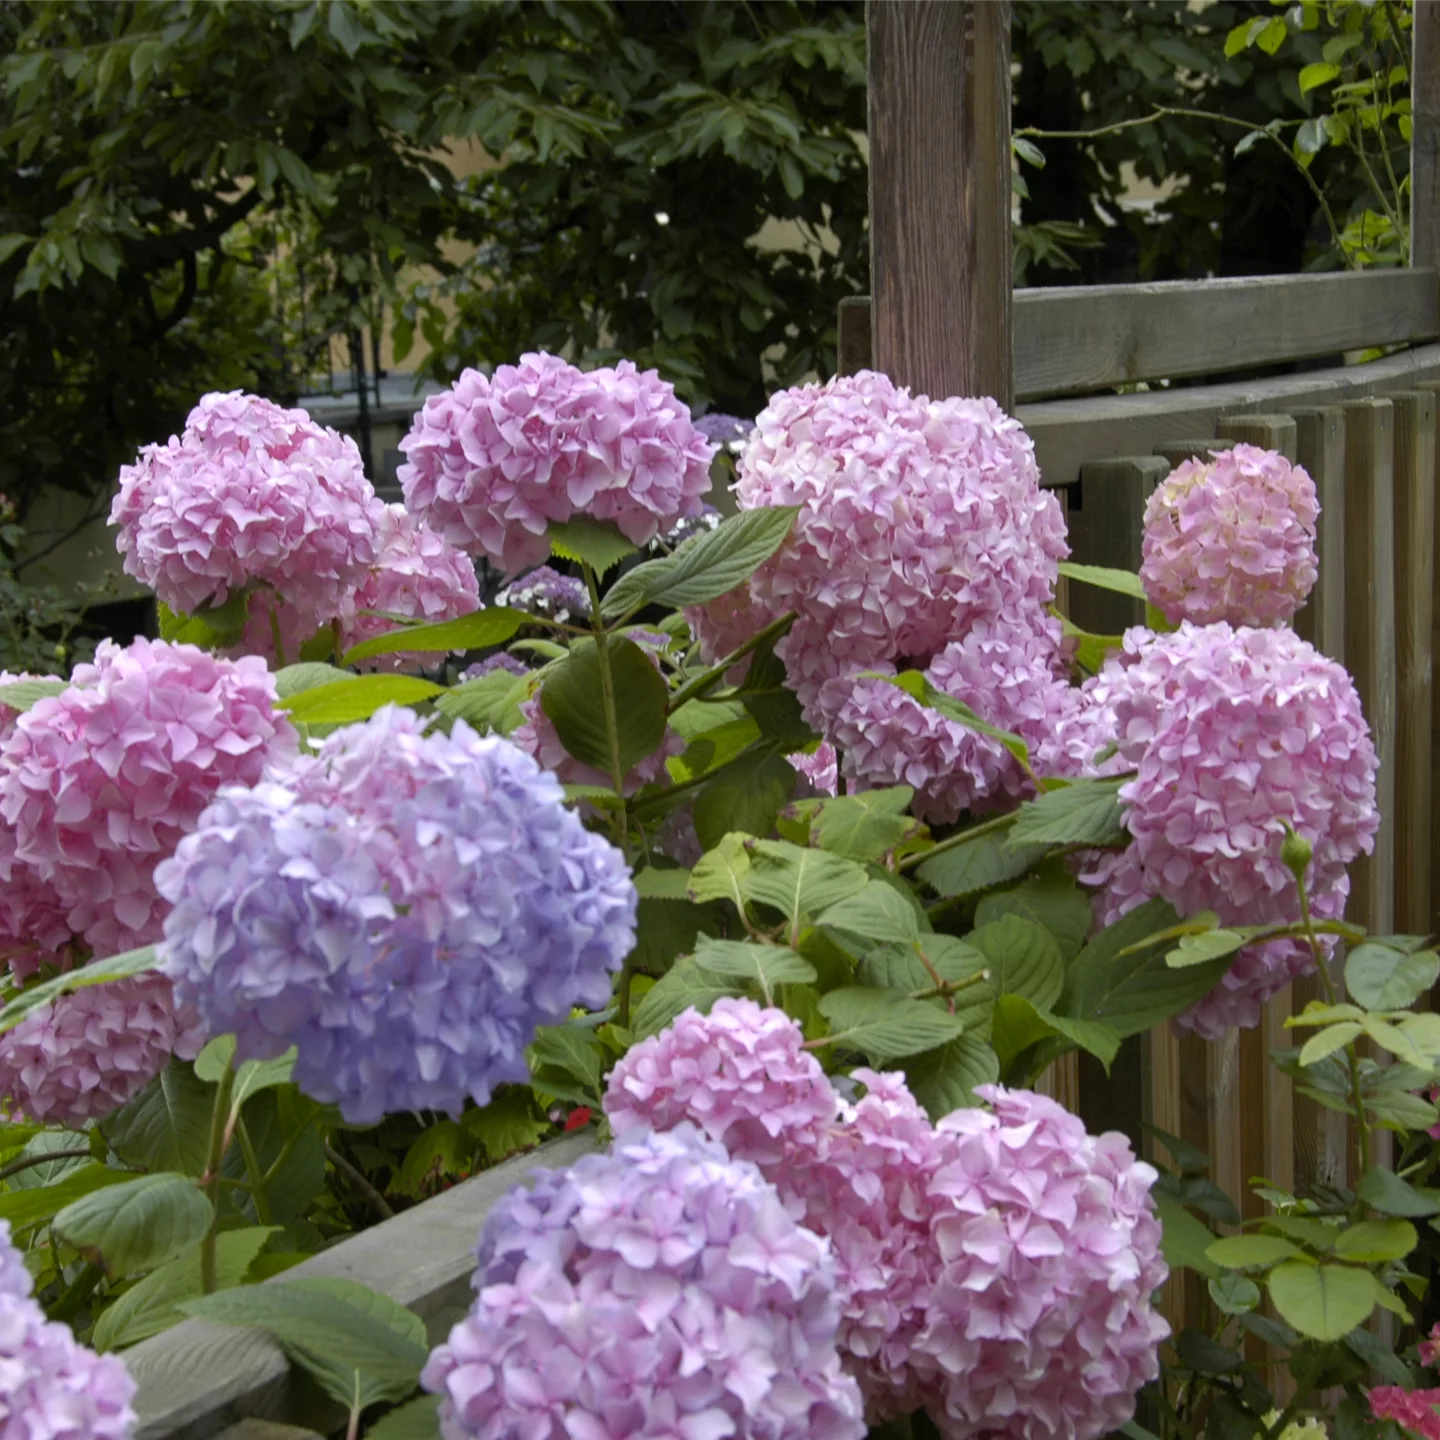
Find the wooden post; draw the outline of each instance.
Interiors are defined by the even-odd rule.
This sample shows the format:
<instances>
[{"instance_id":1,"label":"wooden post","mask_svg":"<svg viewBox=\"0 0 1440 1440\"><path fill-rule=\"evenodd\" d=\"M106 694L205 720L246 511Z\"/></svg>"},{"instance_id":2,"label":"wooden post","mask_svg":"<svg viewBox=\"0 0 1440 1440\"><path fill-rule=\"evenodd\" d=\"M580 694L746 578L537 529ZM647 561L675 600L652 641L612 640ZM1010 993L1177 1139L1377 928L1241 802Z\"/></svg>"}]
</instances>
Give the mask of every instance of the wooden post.
<instances>
[{"instance_id":1,"label":"wooden post","mask_svg":"<svg viewBox=\"0 0 1440 1440\"><path fill-rule=\"evenodd\" d=\"M1138 571L1141 561L1144 507L1152 491L1171 469L1167 460L1159 456L1134 456L1090 463L1081 467L1079 491L1069 498L1070 541L1076 562ZM1100 634L1117 635L1130 625L1144 623L1144 606L1140 601L1076 582L1071 588L1071 618L1083 629Z\"/></svg>"},{"instance_id":2,"label":"wooden post","mask_svg":"<svg viewBox=\"0 0 1440 1440\"><path fill-rule=\"evenodd\" d=\"M1343 410L1338 406L1297 409L1292 415L1297 427L1297 459L1315 483L1321 508L1317 530L1318 581L1305 607L1295 618L1295 631L1335 662L1345 664L1345 434Z\"/></svg>"},{"instance_id":3,"label":"wooden post","mask_svg":"<svg viewBox=\"0 0 1440 1440\"><path fill-rule=\"evenodd\" d=\"M935 397L991 395L1008 411L1013 407L1012 308L1009 0L871 0L866 8L869 46L870 229L874 365L895 382Z\"/></svg>"},{"instance_id":4,"label":"wooden post","mask_svg":"<svg viewBox=\"0 0 1440 1440\"><path fill-rule=\"evenodd\" d=\"M1382 820L1372 856L1359 858L1351 868L1352 889L1346 914L1374 935L1394 932L1395 815L1395 734L1394 493L1394 407L1389 399L1371 398L1346 404L1346 643L1348 664L1362 701L1378 755L1377 805Z\"/></svg>"},{"instance_id":5,"label":"wooden post","mask_svg":"<svg viewBox=\"0 0 1440 1440\"><path fill-rule=\"evenodd\" d=\"M1411 263L1416 268L1440 269L1440 0L1415 0L1412 36L1413 46L1411 73L1412 135L1411 158Z\"/></svg>"},{"instance_id":6,"label":"wooden post","mask_svg":"<svg viewBox=\"0 0 1440 1440\"><path fill-rule=\"evenodd\" d=\"M838 306L837 341L837 375L849 376L872 367L871 307L869 297L853 296L841 299Z\"/></svg>"},{"instance_id":7,"label":"wooden post","mask_svg":"<svg viewBox=\"0 0 1440 1440\"><path fill-rule=\"evenodd\" d=\"M1292 463L1296 460L1297 430L1296 422L1290 415L1262 414L1235 414L1221 417L1217 424L1217 435L1220 439L1214 448L1227 448L1223 442L1248 444L1276 451Z\"/></svg>"},{"instance_id":8,"label":"wooden post","mask_svg":"<svg viewBox=\"0 0 1440 1440\"><path fill-rule=\"evenodd\" d=\"M1155 447L1155 454L1164 458L1173 470L1186 460L1195 459L1204 460L1208 459L1211 451L1217 448L1224 448L1214 438L1202 439L1198 438L1172 441L1159 444Z\"/></svg>"},{"instance_id":9,"label":"wooden post","mask_svg":"<svg viewBox=\"0 0 1440 1440\"><path fill-rule=\"evenodd\" d=\"M1436 434L1436 396L1428 392L1403 392L1389 396L1395 406L1394 491L1396 654L1396 926L1402 933L1425 934L1431 929L1432 622L1433 618Z\"/></svg>"}]
</instances>

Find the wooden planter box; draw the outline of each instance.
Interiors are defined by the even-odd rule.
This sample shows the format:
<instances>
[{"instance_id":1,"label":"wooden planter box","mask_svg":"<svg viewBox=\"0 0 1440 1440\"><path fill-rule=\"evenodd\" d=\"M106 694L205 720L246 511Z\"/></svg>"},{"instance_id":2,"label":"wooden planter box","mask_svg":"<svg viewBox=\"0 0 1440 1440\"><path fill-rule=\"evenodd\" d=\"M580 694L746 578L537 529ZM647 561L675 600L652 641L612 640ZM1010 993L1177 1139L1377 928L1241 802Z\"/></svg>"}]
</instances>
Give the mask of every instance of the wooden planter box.
<instances>
[{"instance_id":1,"label":"wooden planter box","mask_svg":"<svg viewBox=\"0 0 1440 1440\"><path fill-rule=\"evenodd\" d=\"M264 1433L246 1421L273 1421L327 1432L344 1423L345 1415L300 1372L292 1369L281 1347L259 1330L219 1326L191 1319L120 1354L138 1383L136 1440L217 1440L236 1426L235 1440ZM534 1152L509 1161L297 1265L277 1278L334 1277L355 1280L391 1297L424 1319L431 1345L441 1341L470 1305L474 1253L482 1222L494 1202L538 1167L564 1168L595 1146L594 1134L584 1133L555 1139Z\"/></svg>"}]
</instances>

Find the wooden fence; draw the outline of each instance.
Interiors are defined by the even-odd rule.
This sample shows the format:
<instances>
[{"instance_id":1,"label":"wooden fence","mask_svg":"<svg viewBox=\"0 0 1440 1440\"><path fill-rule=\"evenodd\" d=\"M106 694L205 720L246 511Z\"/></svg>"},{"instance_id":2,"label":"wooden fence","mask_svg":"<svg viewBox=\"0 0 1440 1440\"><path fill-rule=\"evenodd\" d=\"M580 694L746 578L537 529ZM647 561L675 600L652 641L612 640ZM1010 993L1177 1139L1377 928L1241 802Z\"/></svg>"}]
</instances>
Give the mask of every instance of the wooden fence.
<instances>
[{"instance_id":1,"label":"wooden fence","mask_svg":"<svg viewBox=\"0 0 1440 1440\"><path fill-rule=\"evenodd\" d=\"M1065 496L1074 560L1138 570L1145 501L1176 462L1240 440L1276 449L1311 472L1320 494L1320 578L1296 629L1355 675L1380 759L1381 827L1373 856L1353 867L1349 916L1375 933L1440 931L1432 856L1440 855L1434 750L1440 739L1440 707L1432 681L1436 571L1436 407L1439 378L1440 275L1426 269L1327 276L1025 292L1015 296L1014 363L1019 417L1035 440L1044 482ZM1261 1028L1209 1043L1160 1026L1109 1080L1087 1062L1050 1077L1055 1092L1096 1126L1117 1126L1139 1140L1141 1120L1178 1135L1211 1155L1214 1180L1250 1214L1260 1213L1247 1181L1261 1175L1285 1189L1348 1179L1344 1119L1294 1094L1264 1052L1291 1041L1283 1020L1317 991L1305 980L1268 1003ZM1112 635L1144 619L1139 602L1082 586L1071 586L1068 610L1083 628ZM853 371L868 361L868 301L842 305L843 365ZM1263 379L1231 378L1228 371L1316 361L1329 347L1329 364ZM1154 389L1073 398L1075 390L1144 383ZM1344 364L1341 351L1390 351L1367 363ZM1184 376L1227 377L1213 383L1185 383Z\"/></svg>"}]
</instances>

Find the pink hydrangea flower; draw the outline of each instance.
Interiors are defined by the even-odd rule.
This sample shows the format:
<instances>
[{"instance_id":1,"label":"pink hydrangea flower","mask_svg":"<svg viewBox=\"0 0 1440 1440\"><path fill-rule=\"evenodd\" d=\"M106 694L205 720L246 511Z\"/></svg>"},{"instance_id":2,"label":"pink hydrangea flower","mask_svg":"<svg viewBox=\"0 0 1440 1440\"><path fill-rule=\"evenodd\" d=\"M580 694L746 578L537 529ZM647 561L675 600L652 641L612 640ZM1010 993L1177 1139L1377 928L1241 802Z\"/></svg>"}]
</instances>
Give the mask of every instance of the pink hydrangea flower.
<instances>
[{"instance_id":1,"label":"pink hydrangea flower","mask_svg":"<svg viewBox=\"0 0 1440 1440\"><path fill-rule=\"evenodd\" d=\"M796 788L820 797L834 797L838 791L838 758L835 746L828 741L823 741L812 751L800 751L786 756L787 761L797 773L801 782Z\"/></svg>"},{"instance_id":2,"label":"pink hydrangea flower","mask_svg":"<svg viewBox=\"0 0 1440 1440\"><path fill-rule=\"evenodd\" d=\"M478 583L473 562L439 535L421 526L401 505L388 505L381 515L379 530L379 551L377 559L349 603L343 629L344 649L396 628L393 622L365 611L376 611L403 616L429 624L455 619L481 608ZM412 669L435 664L435 655L421 652L404 652L376 657L362 663L362 668L397 670Z\"/></svg>"},{"instance_id":3,"label":"pink hydrangea flower","mask_svg":"<svg viewBox=\"0 0 1440 1440\"><path fill-rule=\"evenodd\" d=\"M1316 915L1331 919L1342 913L1349 886L1347 866L1372 848L1379 821L1375 796L1376 757L1359 699L1347 672L1289 631L1183 624L1176 632L1145 640L1143 632L1127 635L1125 656L1106 668L1121 758L1138 773L1120 790L1133 843L1126 851L1105 857L1082 879L1104 887L1101 918L1106 924L1151 896L1161 896L1185 916L1213 910L1225 924L1290 923L1300 918L1294 879L1279 857L1287 823L1314 848L1307 884ZM1298 942L1282 941L1241 955L1219 988L1176 1022L1211 1038L1227 1025L1257 1023L1260 1003L1309 965L1308 953Z\"/></svg>"},{"instance_id":4,"label":"pink hydrangea flower","mask_svg":"<svg viewBox=\"0 0 1440 1440\"><path fill-rule=\"evenodd\" d=\"M143 449L135 465L123 467L110 518L127 573L153 588L163 604L183 614L224 603L231 592L252 585L270 586L310 619L310 631L332 618L376 559L377 533L383 508L365 474L355 442L313 422L304 410L286 410L258 397L234 393L205 395L190 415L182 436Z\"/></svg>"},{"instance_id":5,"label":"pink hydrangea flower","mask_svg":"<svg viewBox=\"0 0 1440 1440\"><path fill-rule=\"evenodd\" d=\"M0 1221L0 1440L129 1440L137 1419L131 1404L137 1389L123 1362L113 1355L100 1356L76 1342L68 1325L48 1320L32 1293L33 1283L22 1258L10 1240L9 1222Z\"/></svg>"},{"instance_id":6,"label":"pink hydrangea flower","mask_svg":"<svg viewBox=\"0 0 1440 1440\"><path fill-rule=\"evenodd\" d=\"M935 823L951 823L963 813L1012 808L1034 791L1015 757L998 741L926 707L890 683L853 674L832 679L819 692L815 704L825 732L842 753L844 774L860 790L907 783L917 791L913 809L918 817ZM986 722L1015 733L1026 742L1036 774L1074 777L1087 771L1073 731L1084 703L1080 692L1068 684L1060 644L1060 623L1034 614L1026 619L980 621L959 641L945 647L924 673L935 687L970 706ZM893 673L893 666L884 663L869 667L878 673Z\"/></svg>"},{"instance_id":7,"label":"pink hydrangea flower","mask_svg":"<svg viewBox=\"0 0 1440 1440\"><path fill-rule=\"evenodd\" d=\"M1407 1390L1397 1386L1376 1386L1368 1392L1368 1402L1372 1415L1379 1421L1391 1420L1426 1440L1440 1440L1440 1389L1419 1389Z\"/></svg>"},{"instance_id":8,"label":"pink hydrangea flower","mask_svg":"<svg viewBox=\"0 0 1440 1440\"><path fill-rule=\"evenodd\" d=\"M31 707L0 744L0 820L13 830L15 856L54 889L71 933L81 936L97 955L104 956L158 940L165 908L151 876L156 863L170 855L223 784L255 784L270 757L295 749L295 731L275 707L275 680L258 656L229 662L191 646L139 639L126 648L102 641L93 663L76 667L70 688Z\"/></svg>"},{"instance_id":9,"label":"pink hydrangea flower","mask_svg":"<svg viewBox=\"0 0 1440 1440\"><path fill-rule=\"evenodd\" d=\"M668 1130L684 1122L694 1123L734 1154L769 1169L799 1145L817 1146L821 1131L839 1115L839 1100L815 1056L802 1048L803 1036L790 1016L747 999L721 998L705 1016L690 1007L662 1032L630 1048L611 1073L604 1106L616 1135L649 1129Z\"/></svg>"},{"instance_id":10,"label":"pink hydrangea flower","mask_svg":"<svg viewBox=\"0 0 1440 1440\"><path fill-rule=\"evenodd\" d=\"M1302 606L1318 576L1315 539L1319 509L1315 486L1307 472L1273 451L1241 443L1213 454L1211 461L1185 460L1152 494L1145 509L1141 575L1148 597L1173 625L1185 618L1199 624L1223 621L1238 625L1269 626L1286 621Z\"/></svg>"},{"instance_id":11,"label":"pink hydrangea flower","mask_svg":"<svg viewBox=\"0 0 1440 1440\"><path fill-rule=\"evenodd\" d=\"M1079 1120L1047 1097L987 1085L977 1091L993 1108L956 1111L937 1125L947 1147L946 1161L929 1182L934 1205L929 1229L941 1262L916 1350L928 1386L940 1386L931 1413L947 1432L1011 1437L1015 1440L1095 1440L1131 1420L1138 1391L1158 1374L1157 1348L1170 1329L1152 1307L1151 1297L1168 1276L1150 1192L1157 1172L1135 1158L1123 1135L1089 1136Z\"/></svg>"},{"instance_id":12,"label":"pink hydrangea flower","mask_svg":"<svg viewBox=\"0 0 1440 1440\"><path fill-rule=\"evenodd\" d=\"M1059 559L1068 554L1058 502L1041 489L1031 441L990 399L931 400L894 387L882 374L863 373L777 393L757 421L739 465L735 496L742 509L795 504L801 509L788 542L749 580L750 603L757 616L776 617L792 609L800 617L777 648L810 719L819 689L828 680L904 656L923 664L978 622L1036 610L1051 602ZM724 607L732 616L744 613L743 601Z\"/></svg>"},{"instance_id":13,"label":"pink hydrangea flower","mask_svg":"<svg viewBox=\"0 0 1440 1440\"><path fill-rule=\"evenodd\" d=\"M467 369L450 389L428 398L401 446L408 459L398 473L409 510L468 554L487 554L510 573L541 563L548 552L547 527L581 513L613 522L632 543L643 545L687 516L697 515L710 484L709 465L715 449L692 424L688 409L655 371L640 372L630 361L585 373L554 355L531 353L516 366L499 366L491 378Z\"/></svg>"},{"instance_id":14,"label":"pink hydrangea flower","mask_svg":"<svg viewBox=\"0 0 1440 1440\"><path fill-rule=\"evenodd\" d=\"M168 979L148 973L77 990L29 1016L0 1038L0 1096L6 1097L8 1115L79 1129L110 1114L140 1093L167 1065L172 1055L192 1060L208 1038L195 1011L176 1006Z\"/></svg>"},{"instance_id":15,"label":"pink hydrangea flower","mask_svg":"<svg viewBox=\"0 0 1440 1440\"><path fill-rule=\"evenodd\" d=\"M650 1440L860 1440L866 1432L856 1383L843 1373L835 1342L837 1311L834 1276L824 1241L791 1218L760 1173L687 1125L662 1136L643 1132L619 1139L611 1153L586 1155L567 1172L537 1172L532 1190L515 1189L490 1212L481 1238L475 1304L425 1366L421 1385L442 1396L440 1424L444 1440Z\"/></svg>"},{"instance_id":16,"label":"pink hydrangea flower","mask_svg":"<svg viewBox=\"0 0 1440 1440\"><path fill-rule=\"evenodd\" d=\"M1422 1365L1434 1369L1440 1360L1440 1322L1432 1326L1428 1337L1420 1341L1418 1347L1419 1358Z\"/></svg>"}]
</instances>

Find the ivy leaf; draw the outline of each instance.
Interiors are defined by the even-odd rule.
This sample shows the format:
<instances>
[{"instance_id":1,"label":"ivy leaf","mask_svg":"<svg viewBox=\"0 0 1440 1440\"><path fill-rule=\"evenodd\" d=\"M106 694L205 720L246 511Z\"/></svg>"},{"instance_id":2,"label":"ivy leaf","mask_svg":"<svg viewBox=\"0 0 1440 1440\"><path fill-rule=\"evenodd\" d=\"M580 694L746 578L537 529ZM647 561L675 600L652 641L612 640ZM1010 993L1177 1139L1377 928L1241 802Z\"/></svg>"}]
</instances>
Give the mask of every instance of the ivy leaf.
<instances>
[{"instance_id":1,"label":"ivy leaf","mask_svg":"<svg viewBox=\"0 0 1440 1440\"><path fill-rule=\"evenodd\" d=\"M338 1279L307 1278L240 1287L183 1303L184 1312L212 1323L261 1328L273 1335L294 1362L302 1366L331 1398L347 1408L408 1399L415 1390L428 1353L424 1322L393 1300L353 1281Z\"/></svg>"},{"instance_id":2,"label":"ivy leaf","mask_svg":"<svg viewBox=\"0 0 1440 1440\"><path fill-rule=\"evenodd\" d=\"M214 1218L214 1208L192 1178L180 1174L166 1173L128 1178L124 1183L105 1187L68 1204L54 1216L53 1227L60 1237L111 1276L119 1277L155 1268L205 1236Z\"/></svg>"},{"instance_id":3,"label":"ivy leaf","mask_svg":"<svg viewBox=\"0 0 1440 1440\"><path fill-rule=\"evenodd\" d=\"M568 560L587 563L600 579L623 559L636 552L636 547L625 538L614 523L576 514L568 523L551 522L546 529L552 554Z\"/></svg>"},{"instance_id":4,"label":"ivy leaf","mask_svg":"<svg viewBox=\"0 0 1440 1440\"><path fill-rule=\"evenodd\" d=\"M1110 846L1129 839L1122 822L1123 811L1118 792L1124 779L1111 779L1080 780L1051 791L1021 805L1015 825L1009 831L1008 845L1013 848L1029 845L1044 845L1050 847L1083 845Z\"/></svg>"},{"instance_id":5,"label":"ivy leaf","mask_svg":"<svg viewBox=\"0 0 1440 1440\"><path fill-rule=\"evenodd\" d=\"M541 704L569 755L609 777L612 767L611 750L602 698L601 661L595 641L586 639L573 646L567 657L550 670L540 692ZM606 647L615 704L620 769L623 776L660 747L665 734L668 691L664 680L643 650L632 641L612 638Z\"/></svg>"},{"instance_id":6,"label":"ivy leaf","mask_svg":"<svg viewBox=\"0 0 1440 1440\"><path fill-rule=\"evenodd\" d=\"M673 608L701 604L719 597L742 583L784 543L793 525L799 507L775 507L748 510L725 520L713 530L693 537L679 546L672 555L635 567L616 582L602 602L602 614L609 619L651 603Z\"/></svg>"},{"instance_id":7,"label":"ivy leaf","mask_svg":"<svg viewBox=\"0 0 1440 1440\"><path fill-rule=\"evenodd\" d=\"M830 1025L830 1041L860 1052L873 1064L880 1065L938 1047L959 1037L964 1028L962 1020L936 1007L889 990L866 987L849 987L829 992L820 998L819 1009Z\"/></svg>"}]
</instances>

